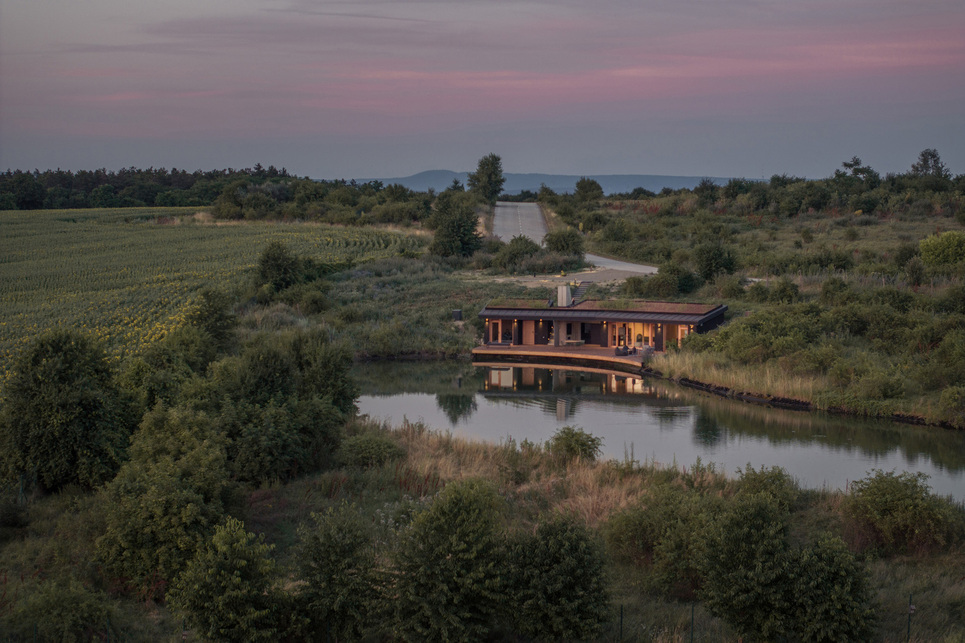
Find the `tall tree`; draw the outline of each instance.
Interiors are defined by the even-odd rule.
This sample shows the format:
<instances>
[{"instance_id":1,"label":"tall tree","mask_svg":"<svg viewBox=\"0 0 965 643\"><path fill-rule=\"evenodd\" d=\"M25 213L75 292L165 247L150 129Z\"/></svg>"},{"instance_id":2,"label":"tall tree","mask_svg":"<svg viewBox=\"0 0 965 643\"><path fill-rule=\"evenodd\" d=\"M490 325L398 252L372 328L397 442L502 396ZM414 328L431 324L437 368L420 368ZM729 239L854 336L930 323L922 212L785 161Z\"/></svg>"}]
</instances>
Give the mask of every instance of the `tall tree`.
<instances>
[{"instance_id":1,"label":"tall tree","mask_svg":"<svg viewBox=\"0 0 965 643\"><path fill-rule=\"evenodd\" d=\"M490 153L479 160L476 172L468 174L467 183L470 191L477 194L491 205L495 205L497 199L506 180L503 175L501 159L498 155Z\"/></svg>"},{"instance_id":2,"label":"tall tree","mask_svg":"<svg viewBox=\"0 0 965 643\"><path fill-rule=\"evenodd\" d=\"M54 330L43 334L33 341L14 362L11 377L7 382L0 421L0 448L10 473L25 472L36 477L42 487L53 490L74 483L91 488L112 479L124 458L133 423L130 406L113 383L113 375L103 350L82 334L67 330Z\"/></svg>"}]
</instances>

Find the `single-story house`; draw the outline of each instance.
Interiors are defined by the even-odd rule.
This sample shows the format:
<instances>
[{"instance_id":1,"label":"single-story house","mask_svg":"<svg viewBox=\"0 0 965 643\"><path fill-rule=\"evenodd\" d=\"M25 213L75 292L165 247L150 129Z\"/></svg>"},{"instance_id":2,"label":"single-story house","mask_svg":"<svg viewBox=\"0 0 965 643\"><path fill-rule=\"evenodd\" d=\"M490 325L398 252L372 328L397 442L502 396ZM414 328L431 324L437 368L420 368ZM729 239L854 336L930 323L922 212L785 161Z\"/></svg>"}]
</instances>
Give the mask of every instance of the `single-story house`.
<instances>
[{"instance_id":1,"label":"single-story house","mask_svg":"<svg viewBox=\"0 0 965 643\"><path fill-rule=\"evenodd\" d=\"M484 340L485 345L520 346L571 346L622 347L663 351L667 346L676 345L691 332L704 333L723 323L727 305L631 300L590 300L571 302L561 288L559 302L543 300L498 300L488 303L478 314L485 321Z\"/></svg>"}]
</instances>

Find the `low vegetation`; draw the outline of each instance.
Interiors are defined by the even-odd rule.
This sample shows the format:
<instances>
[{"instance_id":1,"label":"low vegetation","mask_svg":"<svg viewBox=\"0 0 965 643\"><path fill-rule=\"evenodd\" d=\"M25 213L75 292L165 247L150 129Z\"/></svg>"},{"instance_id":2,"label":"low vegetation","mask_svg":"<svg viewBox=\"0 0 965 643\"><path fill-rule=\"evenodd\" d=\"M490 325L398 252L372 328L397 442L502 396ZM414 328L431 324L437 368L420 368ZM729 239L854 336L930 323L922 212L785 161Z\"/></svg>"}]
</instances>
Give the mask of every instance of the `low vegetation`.
<instances>
[{"instance_id":1,"label":"low vegetation","mask_svg":"<svg viewBox=\"0 0 965 643\"><path fill-rule=\"evenodd\" d=\"M909 173L882 178L855 158L824 182L781 177L653 195L641 191L608 201L591 179L580 180L573 195L538 194L560 221L541 250L521 239L502 245L483 238L478 220L500 188L498 157L483 158L467 192L456 184L440 195L413 195L391 186L302 182L270 168L226 174L210 204L214 218L184 209L144 209L3 212L0 247L14 277L0 284L0 357L0 631L16 640L326 640L330 638L389 640L683 640L693 633L707 640L907 640L909 594L915 598L912 640L960 640L965 634L961 570L965 565L965 508L931 492L923 475L872 471L843 491L801 490L784 470L747 467L732 479L699 461L685 468L600 459L600 440L580 427L565 427L544 445L510 439L499 445L462 441L415 423L390 428L357 416L353 358L462 356L480 336L476 314L490 297L532 297L534 292L468 271L526 272L581 258L585 248L658 263L661 272L610 289L615 296L723 300L733 316L718 332L692 336L652 364L662 372L858 413L910 416L960 427L965 419L965 357L961 183L927 149ZM51 192L50 177L9 172L0 183L2 207L37 208L55 195L81 203L80 194ZM394 218L405 232L358 227ZM198 192L217 177L194 177ZM457 414L464 399L441 400ZM188 180L172 170L158 181Z\"/></svg>"}]
</instances>

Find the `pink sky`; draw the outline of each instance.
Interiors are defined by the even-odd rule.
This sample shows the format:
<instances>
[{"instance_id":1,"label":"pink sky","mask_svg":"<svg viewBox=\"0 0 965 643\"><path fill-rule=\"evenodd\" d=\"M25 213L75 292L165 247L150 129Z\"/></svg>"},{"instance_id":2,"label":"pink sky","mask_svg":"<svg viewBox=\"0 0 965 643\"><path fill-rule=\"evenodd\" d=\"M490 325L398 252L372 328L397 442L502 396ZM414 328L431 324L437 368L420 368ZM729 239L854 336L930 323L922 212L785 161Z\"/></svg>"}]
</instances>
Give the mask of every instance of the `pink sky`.
<instances>
[{"instance_id":1,"label":"pink sky","mask_svg":"<svg viewBox=\"0 0 965 643\"><path fill-rule=\"evenodd\" d=\"M953 172L965 174L965 4L958 0L811 0L655 1L598 0L413 2L354 0L345 3L298 0L170 0L140 7L114 0L65 3L48 0L2 0L0 7L0 168L180 167L190 169L274 164L315 178L401 176L428 169L472 170L478 157L493 151L502 156L506 171L583 174L634 173L759 177L782 172L813 177L829 176L841 161L857 154L881 172L907 170L924 147L936 147Z\"/></svg>"}]
</instances>

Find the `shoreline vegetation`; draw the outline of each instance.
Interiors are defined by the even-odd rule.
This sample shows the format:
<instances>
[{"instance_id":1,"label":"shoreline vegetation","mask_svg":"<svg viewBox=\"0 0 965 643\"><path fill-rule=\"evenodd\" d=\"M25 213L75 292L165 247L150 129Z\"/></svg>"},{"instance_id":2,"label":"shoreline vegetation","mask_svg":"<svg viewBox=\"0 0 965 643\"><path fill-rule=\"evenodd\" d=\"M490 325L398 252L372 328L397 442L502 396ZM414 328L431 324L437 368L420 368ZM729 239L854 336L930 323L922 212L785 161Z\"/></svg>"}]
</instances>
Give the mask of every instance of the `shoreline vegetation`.
<instances>
[{"instance_id":1,"label":"shoreline vegetation","mask_svg":"<svg viewBox=\"0 0 965 643\"><path fill-rule=\"evenodd\" d=\"M476 313L493 297L531 297L540 291L495 279L580 265L585 249L661 266L658 274L595 287L593 296L726 302L732 315L723 328L688 338L650 364L664 375L879 417L899 413L965 427L965 235L963 177L951 177L933 150L926 150L908 173L882 177L854 158L824 181L786 177L605 197L593 180L580 180L573 195L536 195L563 223L544 248L516 239L507 244L479 235L479 214L494 203L502 187L499 156L484 157L469 182L436 194L416 194L391 186L298 180L272 168L196 179L221 181L202 208L129 208L44 210L54 174L8 172L0 182L0 218L6 279L0 281L0 397L0 630L16 639L180 640L184 622L194 640L322 640L333 630L342 639L599 640L683 641L692 630L715 640L906 640L909 594L917 604L912 641L964 640L965 507L932 494L921 474L872 471L845 491L803 490L779 468L743 471L733 479L700 462L667 468L634 460L597 462L599 440L579 427L567 427L545 444L465 442L414 423L389 428L356 416L352 360L467 355L482 332ZM552 572L583 569L578 584ZM427 599L431 587L446 587L443 597ZM442 535L458 533L457 550Z\"/></svg>"}]
</instances>

